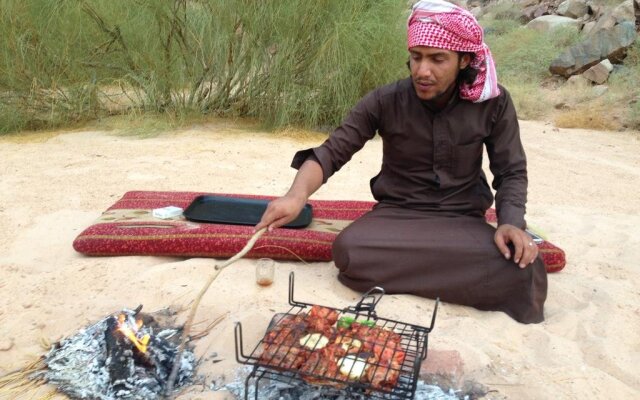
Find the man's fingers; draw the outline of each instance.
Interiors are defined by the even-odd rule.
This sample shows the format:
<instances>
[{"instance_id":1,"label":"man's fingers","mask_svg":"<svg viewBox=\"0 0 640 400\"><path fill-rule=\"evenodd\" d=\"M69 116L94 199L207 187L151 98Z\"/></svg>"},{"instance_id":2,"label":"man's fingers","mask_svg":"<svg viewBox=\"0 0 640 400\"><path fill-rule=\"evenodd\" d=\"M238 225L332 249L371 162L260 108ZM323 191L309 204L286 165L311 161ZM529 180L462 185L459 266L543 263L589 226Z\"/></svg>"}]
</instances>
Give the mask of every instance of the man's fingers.
<instances>
[{"instance_id":1,"label":"man's fingers","mask_svg":"<svg viewBox=\"0 0 640 400\"><path fill-rule=\"evenodd\" d=\"M497 233L494 238L495 243L499 250L504 256L507 259L511 258L510 257L510 252L506 242L504 236L498 233Z\"/></svg>"},{"instance_id":2,"label":"man's fingers","mask_svg":"<svg viewBox=\"0 0 640 400\"><path fill-rule=\"evenodd\" d=\"M254 232L255 232L265 227L269 226L270 228L269 230L274 229L271 226L275 220L279 218L278 213L274 208L269 205L266 210L262 217L260 222L254 227Z\"/></svg>"},{"instance_id":3,"label":"man's fingers","mask_svg":"<svg viewBox=\"0 0 640 400\"><path fill-rule=\"evenodd\" d=\"M524 268L528 265L534 262L537 256L539 251L537 246L530 236L526 233L522 236L523 246L523 254L521 259L519 262L519 267Z\"/></svg>"},{"instance_id":4,"label":"man's fingers","mask_svg":"<svg viewBox=\"0 0 640 400\"><path fill-rule=\"evenodd\" d=\"M519 264L520 267L523 267L523 264L522 259L524 254L526 243L523 238L522 235L518 235L517 233L513 235L512 241L514 245L515 250L514 261L515 263Z\"/></svg>"},{"instance_id":5,"label":"man's fingers","mask_svg":"<svg viewBox=\"0 0 640 400\"><path fill-rule=\"evenodd\" d=\"M289 217L285 215L271 222L268 227L268 231L278 228L284 225L289 222L290 222L287 217Z\"/></svg>"},{"instance_id":6,"label":"man's fingers","mask_svg":"<svg viewBox=\"0 0 640 400\"><path fill-rule=\"evenodd\" d=\"M523 257L523 259L520 266L522 267L530 264L534 262L537 256L539 251L537 246L530 237L529 239L528 237L528 241L525 247L525 253Z\"/></svg>"},{"instance_id":7,"label":"man's fingers","mask_svg":"<svg viewBox=\"0 0 640 400\"><path fill-rule=\"evenodd\" d=\"M507 246L510 242L513 246L513 260L520 268L524 268L528 265L534 262L538 254L538 248L529 234L522 230L510 225L506 224L498 227L494 239L496 245L501 253L508 259L510 258L510 250Z\"/></svg>"}]
</instances>

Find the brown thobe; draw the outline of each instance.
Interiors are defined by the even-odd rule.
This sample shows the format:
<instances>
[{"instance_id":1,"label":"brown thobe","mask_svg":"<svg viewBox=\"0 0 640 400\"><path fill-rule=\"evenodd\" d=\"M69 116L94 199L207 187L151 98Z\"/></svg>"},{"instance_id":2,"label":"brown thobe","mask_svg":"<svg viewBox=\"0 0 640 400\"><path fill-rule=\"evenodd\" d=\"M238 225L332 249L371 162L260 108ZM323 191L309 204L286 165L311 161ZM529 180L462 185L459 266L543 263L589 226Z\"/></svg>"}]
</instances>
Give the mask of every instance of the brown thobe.
<instances>
[{"instance_id":1,"label":"brown thobe","mask_svg":"<svg viewBox=\"0 0 640 400\"><path fill-rule=\"evenodd\" d=\"M387 293L407 293L475 307L479 309L503 311L521 323L542 322L547 289L546 271L540 258L523 270L512 261L504 258L494 243L495 228L485 223L484 212L493 204L493 196L482 168L483 145L488 150L499 225L510 224L523 229L527 187L526 159L521 143L515 109L507 91L502 86L500 96L478 104L463 100L457 95L441 110L434 109L417 97L411 79L407 78L372 91L356 105L343 122L321 146L301 151L295 155L292 166L298 168L309 156L321 165L325 182L378 132L383 142L382 168L370 182L371 191L378 203L372 211L351 224L336 239L333 246L334 261L339 270L339 281L356 290L364 291L373 286L382 286Z\"/></svg>"}]
</instances>

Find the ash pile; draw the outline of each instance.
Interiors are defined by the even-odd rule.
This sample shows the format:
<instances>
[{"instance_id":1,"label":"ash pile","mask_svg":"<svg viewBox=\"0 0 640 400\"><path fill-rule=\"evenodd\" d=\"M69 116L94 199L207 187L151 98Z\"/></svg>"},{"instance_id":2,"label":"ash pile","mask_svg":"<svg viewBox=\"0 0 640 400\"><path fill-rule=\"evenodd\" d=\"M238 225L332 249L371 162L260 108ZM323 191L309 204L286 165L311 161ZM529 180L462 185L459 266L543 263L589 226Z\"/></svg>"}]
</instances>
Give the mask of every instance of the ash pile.
<instances>
[{"instance_id":1,"label":"ash pile","mask_svg":"<svg viewBox=\"0 0 640 400\"><path fill-rule=\"evenodd\" d=\"M368 400L372 397L365 394L351 393L341 390L325 386L318 386L307 384L303 382L287 383L265 379L259 386L259 399L264 400ZM426 383L418 379L414 400L469 400L474 397L452 390L445 391L440 387ZM224 391L229 392L237 399L254 399L256 387L252 384L247 388L245 384L246 377L251 371L250 366L239 371L234 380L224 385L211 388L215 391ZM375 398L388 398L384 396ZM394 398L389 395L389 399Z\"/></svg>"},{"instance_id":2,"label":"ash pile","mask_svg":"<svg viewBox=\"0 0 640 400\"><path fill-rule=\"evenodd\" d=\"M92 325L82 329L76 334L57 343L44 358L46 369L35 374L34 378L43 378L50 384L57 386L58 390L75 399L125 400L150 400L159 399L164 396L170 374L177 357L181 329L173 327L163 327L152 315L140 313L141 306L134 310L126 309L119 313L107 317ZM193 379L196 366L195 356L192 349L185 348L179 361L180 365L173 387L177 389L190 383Z\"/></svg>"}]
</instances>

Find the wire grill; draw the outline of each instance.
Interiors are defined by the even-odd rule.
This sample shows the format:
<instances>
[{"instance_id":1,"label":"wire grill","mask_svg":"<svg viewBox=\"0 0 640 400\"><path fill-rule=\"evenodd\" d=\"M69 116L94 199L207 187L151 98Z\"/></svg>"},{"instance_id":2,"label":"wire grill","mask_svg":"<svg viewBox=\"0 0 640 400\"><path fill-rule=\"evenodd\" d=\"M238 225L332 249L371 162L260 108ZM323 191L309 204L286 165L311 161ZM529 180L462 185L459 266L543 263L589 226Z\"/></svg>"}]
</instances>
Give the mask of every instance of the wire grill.
<instances>
[{"instance_id":1,"label":"wire grill","mask_svg":"<svg viewBox=\"0 0 640 400\"><path fill-rule=\"evenodd\" d=\"M289 303L291 307L287 312L274 315L264 336L249 354L245 356L241 322L235 325L236 360L241 363L254 366L245 383L245 399L248 399L250 381L255 380L255 399L258 399L259 383L262 378L294 385L303 383L329 386L356 395L363 395L371 399L412 399L415 393L421 363L427 357L428 335L433 329L439 301L435 304L429 327L416 325L379 317L374 309L384 294L383 288L375 287L365 293L356 305L340 309L294 301L294 272L289 275ZM348 317L355 322L348 328L334 328L334 321L343 317ZM332 337L328 346L309 335L320 332L327 338ZM330 314L326 319L332 324L322 325L322 319L315 315L319 310ZM308 326L310 320L317 321L313 327ZM384 356L374 357L375 353Z\"/></svg>"}]
</instances>

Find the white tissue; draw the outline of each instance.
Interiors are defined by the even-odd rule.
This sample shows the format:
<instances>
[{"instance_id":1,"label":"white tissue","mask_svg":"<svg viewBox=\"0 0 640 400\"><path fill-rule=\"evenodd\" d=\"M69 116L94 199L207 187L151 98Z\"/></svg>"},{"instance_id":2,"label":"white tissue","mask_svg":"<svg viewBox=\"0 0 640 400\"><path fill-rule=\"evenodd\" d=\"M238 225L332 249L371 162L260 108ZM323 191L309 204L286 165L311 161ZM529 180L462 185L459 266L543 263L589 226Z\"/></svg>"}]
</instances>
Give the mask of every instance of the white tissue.
<instances>
[{"instance_id":1,"label":"white tissue","mask_svg":"<svg viewBox=\"0 0 640 400\"><path fill-rule=\"evenodd\" d=\"M152 215L157 218L163 219L167 219L182 215L183 211L183 209L179 207L173 206L166 206L168 207L153 209L152 211Z\"/></svg>"}]
</instances>

